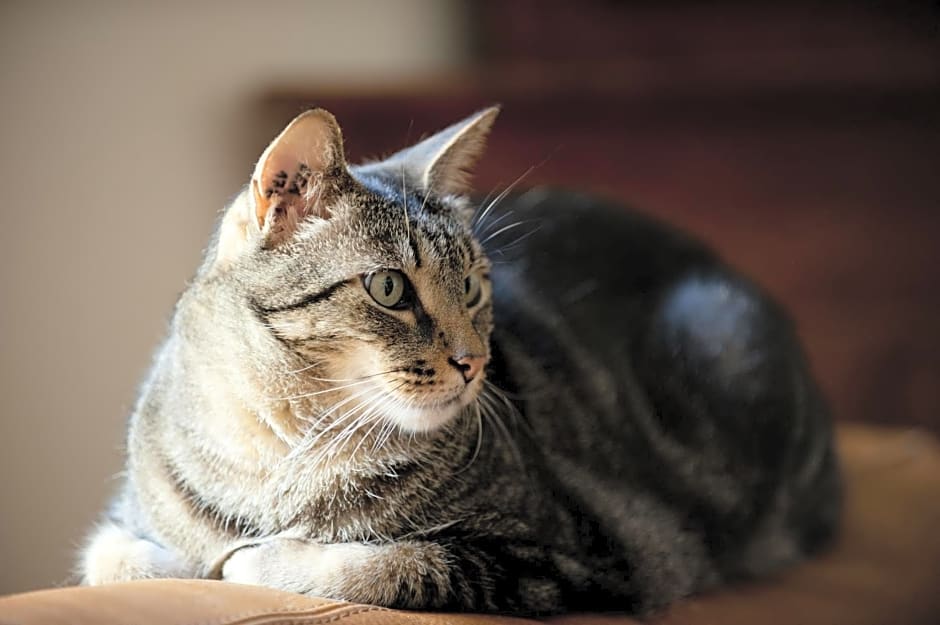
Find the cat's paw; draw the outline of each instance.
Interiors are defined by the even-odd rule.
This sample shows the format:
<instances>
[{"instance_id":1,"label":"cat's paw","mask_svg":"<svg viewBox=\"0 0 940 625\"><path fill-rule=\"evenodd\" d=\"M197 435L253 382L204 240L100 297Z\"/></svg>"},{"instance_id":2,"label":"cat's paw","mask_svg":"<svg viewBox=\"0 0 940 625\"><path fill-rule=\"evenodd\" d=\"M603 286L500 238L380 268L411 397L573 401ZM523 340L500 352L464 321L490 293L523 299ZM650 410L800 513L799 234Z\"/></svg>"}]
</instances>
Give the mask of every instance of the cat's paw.
<instances>
[{"instance_id":1,"label":"cat's paw","mask_svg":"<svg viewBox=\"0 0 940 625\"><path fill-rule=\"evenodd\" d=\"M139 579L166 577L193 577L193 571L168 550L154 542L141 538L114 524L107 524L98 528L84 551L81 563L82 582L88 585L95 585Z\"/></svg>"},{"instance_id":2,"label":"cat's paw","mask_svg":"<svg viewBox=\"0 0 940 625\"><path fill-rule=\"evenodd\" d=\"M331 544L321 544L293 538L274 538L263 542L238 548L228 556L221 568L221 578L228 582L263 586L288 591L349 600L348 588L351 578L372 553L374 549L368 545L347 543Z\"/></svg>"},{"instance_id":3,"label":"cat's paw","mask_svg":"<svg viewBox=\"0 0 940 625\"><path fill-rule=\"evenodd\" d=\"M298 592L304 591L296 588L297 576L291 571L298 565L303 566L303 560L315 559L319 550L318 545L297 539L278 538L241 547L230 554L222 566L221 576L224 581L243 584L265 586Z\"/></svg>"},{"instance_id":4,"label":"cat's paw","mask_svg":"<svg viewBox=\"0 0 940 625\"><path fill-rule=\"evenodd\" d=\"M242 547L230 554L222 565L221 572L221 579L228 582L252 585L263 585L262 576L262 564L267 559L264 553L265 544L257 544Z\"/></svg>"}]
</instances>

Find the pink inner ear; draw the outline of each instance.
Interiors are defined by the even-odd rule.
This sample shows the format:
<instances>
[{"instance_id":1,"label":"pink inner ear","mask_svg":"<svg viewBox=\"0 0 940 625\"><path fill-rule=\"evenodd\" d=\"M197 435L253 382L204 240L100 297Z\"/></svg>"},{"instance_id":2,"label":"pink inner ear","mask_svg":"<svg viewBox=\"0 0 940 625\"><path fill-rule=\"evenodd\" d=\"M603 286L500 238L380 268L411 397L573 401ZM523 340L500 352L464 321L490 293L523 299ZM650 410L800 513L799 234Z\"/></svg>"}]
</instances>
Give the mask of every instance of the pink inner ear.
<instances>
[{"instance_id":1,"label":"pink inner ear","mask_svg":"<svg viewBox=\"0 0 940 625\"><path fill-rule=\"evenodd\" d=\"M318 181L310 167L304 162L294 162L292 168L266 167L260 181L256 180L253 184L255 190L256 208L259 226L263 226L271 209L276 213L270 217L275 219L292 218L302 218L317 201L315 185Z\"/></svg>"},{"instance_id":2,"label":"pink inner ear","mask_svg":"<svg viewBox=\"0 0 940 625\"><path fill-rule=\"evenodd\" d=\"M334 169L338 161L342 161L342 145L339 129L331 115L325 111L315 110L303 114L293 121L272 143L262 155L252 180L259 226L263 228L266 221L280 222L278 230L291 230L303 217L312 212L317 212L322 182L325 175Z\"/></svg>"}]
</instances>

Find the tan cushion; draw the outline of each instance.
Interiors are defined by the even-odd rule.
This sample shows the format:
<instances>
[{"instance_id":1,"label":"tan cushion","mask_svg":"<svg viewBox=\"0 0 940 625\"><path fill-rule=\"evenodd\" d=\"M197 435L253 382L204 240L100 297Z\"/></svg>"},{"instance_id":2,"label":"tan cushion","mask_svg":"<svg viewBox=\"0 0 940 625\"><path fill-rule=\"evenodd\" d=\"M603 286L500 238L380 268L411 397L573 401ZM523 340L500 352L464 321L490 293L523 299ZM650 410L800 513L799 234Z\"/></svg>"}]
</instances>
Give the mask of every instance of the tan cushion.
<instances>
[{"instance_id":1,"label":"tan cushion","mask_svg":"<svg viewBox=\"0 0 940 625\"><path fill-rule=\"evenodd\" d=\"M940 447L932 437L918 432L846 426L840 429L840 445L847 484L846 524L838 545L829 553L786 573L779 579L735 587L684 602L647 623L651 625L793 625L940 624ZM0 598L0 624L209 625L248 624L379 623L438 624L527 622L502 617L404 612L300 596L261 588L197 580L152 580L98 587L45 590ZM635 620L619 615L573 615L554 619L553 623L637 624Z\"/></svg>"}]
</instances>

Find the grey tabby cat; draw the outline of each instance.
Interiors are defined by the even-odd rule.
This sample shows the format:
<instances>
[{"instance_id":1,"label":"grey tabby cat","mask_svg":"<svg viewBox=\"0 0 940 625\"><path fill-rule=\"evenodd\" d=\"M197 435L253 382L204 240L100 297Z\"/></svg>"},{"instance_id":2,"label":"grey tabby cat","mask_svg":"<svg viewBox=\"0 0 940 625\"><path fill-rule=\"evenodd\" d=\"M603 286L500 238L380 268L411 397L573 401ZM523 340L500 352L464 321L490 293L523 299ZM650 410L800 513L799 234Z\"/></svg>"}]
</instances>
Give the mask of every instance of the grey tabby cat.
<instances>
[{"instance_id":1,"label":"grey tabby cat","mask_svg":"<svg viewBox=\"0 0 940 625\"><path fill-rule=\"evenodd\" d=\"M381 162L348 167L337 122L326 110L308 111L293 121L262 154L249 185L227 209L197 275L179 301L169 330L129 422L127 479L82 554L81 569L86 584L159 577L209 577L352 601L404 608L543 614L590 609L648 611L729 580L770 574L825 545L837 524L841 499L830 420L787 318L774 303L697 242L646 218L581 195L536 190L474 208L466 197L468 177L498 111L491 107Z\"/></svg>"}]
</instances>

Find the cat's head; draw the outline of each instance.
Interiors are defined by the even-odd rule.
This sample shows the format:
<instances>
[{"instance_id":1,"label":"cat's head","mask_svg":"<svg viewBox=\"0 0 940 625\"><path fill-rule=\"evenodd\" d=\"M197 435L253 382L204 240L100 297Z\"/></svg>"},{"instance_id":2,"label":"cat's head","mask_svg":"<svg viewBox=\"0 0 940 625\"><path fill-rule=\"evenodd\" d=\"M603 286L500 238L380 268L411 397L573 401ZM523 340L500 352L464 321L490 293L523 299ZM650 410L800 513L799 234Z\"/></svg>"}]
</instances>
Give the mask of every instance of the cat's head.
<instances>
[{"instance_id":1,"label":"cat's head","mask_svg":"<svg viewBox=\"0 0 940 625\"><path fill-rule=\"evenodd\" d=\"M255 329L275 339L265 344L272 353L256 355L264 367L284 368L283 375L307 381L334 411L333 418L381 417L410 432L433 430L450 421L477 398L484 381L493 317L487 259L472 230L473 211L465 197L470 169L475 163L499 109L489 108L381 161L353 167L345 163L341 132L332 114L320 109L308 111L293 120L262 154L246 191L227 209L208 262L208 279L225 281L258 323Z\"/></svg>"}]
</instances>

